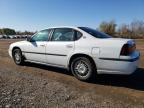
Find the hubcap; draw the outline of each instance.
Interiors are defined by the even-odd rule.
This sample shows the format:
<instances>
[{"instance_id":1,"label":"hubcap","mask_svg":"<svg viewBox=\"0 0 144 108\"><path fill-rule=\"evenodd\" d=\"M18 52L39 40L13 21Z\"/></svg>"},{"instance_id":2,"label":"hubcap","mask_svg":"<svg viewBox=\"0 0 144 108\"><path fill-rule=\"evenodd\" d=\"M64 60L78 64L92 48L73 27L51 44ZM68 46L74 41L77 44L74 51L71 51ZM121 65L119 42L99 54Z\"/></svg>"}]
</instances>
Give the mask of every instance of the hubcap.
<instances>
[{"instance_id":1,"label":"hubcap","mask_svg":"<svg viewBox=\"0 0 144 108\"><path fill-rule=\"evenodd\" d=\"M17 52L15 52L15 59L16 61L20 61L20 54Z\"/></svg>"},{"instance_id":2,"label":"hubcap","mask_svg":"<svg viewBox=\"0 0 144 108\"><path fill-rule=\"evenodd\" d=\"M80 61L76 63L75 66L75 72L81 76L83 76L87 75L88 71L89 71L88 67L86 63L82 61Z\"/></svg>"},{"instance_id":3,"label":"hubcap","mask_svg":"<svg viewBox=\"0 0 144 108\"><path fill-rule=\"evenodd\" d=\"M84 73L86 70L86 68L84 64L78 64L77 67L78 72L80 73Z\"/></svg>"}]
</instances>

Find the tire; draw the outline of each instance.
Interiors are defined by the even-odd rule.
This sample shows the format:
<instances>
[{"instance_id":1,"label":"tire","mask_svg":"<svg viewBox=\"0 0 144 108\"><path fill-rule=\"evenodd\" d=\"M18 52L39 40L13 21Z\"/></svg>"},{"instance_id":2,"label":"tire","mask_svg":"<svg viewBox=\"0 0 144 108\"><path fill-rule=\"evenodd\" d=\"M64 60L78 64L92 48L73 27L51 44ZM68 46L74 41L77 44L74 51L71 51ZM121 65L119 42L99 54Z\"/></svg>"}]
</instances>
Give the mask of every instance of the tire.
<instances>
[{"instance_id":1,"label":"tire","mask_svg":"<svg viewBox=\"0 0 144 108\"><path fill-rule=\"evenodd\" d=\"M96 70L95 66L88 58L84 57L78 57L74 59L71 64L70 67L72 73L78 80L85 81L89 81L93 78L96 77Z\"/></svg>"},{"instance_id":2,"label":"tire","mask_svg":"<svg viewBox=\"0 0 144 108\"><path fill-rule=\"evenodd\" d=\"M21 50L17 48L18 49L14 49L12 53L13 55L13 57L15 64L19 65L23 65L24 63L24 58L23 58Z\"/></svg>"}]
</instances>

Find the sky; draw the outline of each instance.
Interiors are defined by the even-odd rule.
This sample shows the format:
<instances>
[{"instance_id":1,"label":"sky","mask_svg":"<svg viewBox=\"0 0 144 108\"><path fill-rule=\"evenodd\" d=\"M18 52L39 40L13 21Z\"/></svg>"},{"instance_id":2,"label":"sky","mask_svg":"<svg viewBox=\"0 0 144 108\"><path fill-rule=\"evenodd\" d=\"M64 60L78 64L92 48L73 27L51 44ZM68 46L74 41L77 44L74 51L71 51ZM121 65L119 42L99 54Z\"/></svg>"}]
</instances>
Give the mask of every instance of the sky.
<instances>
[{"instance_id":1,"label":"sky","mask_svg":"<svg viewBox=\"0 0 144 108\"><path fill-rule=\"evenodd\" d=\"M125 23L129 23L134 20L143 20L144 22L144 0L0 0L0 28L5 28L7 27L22 31L26 30L33 31L39 30L51 27L60 26L89 26L87 27L97 28L102 21L108 21L113 20L119 25Z\"/></svg>"}]
</instances>

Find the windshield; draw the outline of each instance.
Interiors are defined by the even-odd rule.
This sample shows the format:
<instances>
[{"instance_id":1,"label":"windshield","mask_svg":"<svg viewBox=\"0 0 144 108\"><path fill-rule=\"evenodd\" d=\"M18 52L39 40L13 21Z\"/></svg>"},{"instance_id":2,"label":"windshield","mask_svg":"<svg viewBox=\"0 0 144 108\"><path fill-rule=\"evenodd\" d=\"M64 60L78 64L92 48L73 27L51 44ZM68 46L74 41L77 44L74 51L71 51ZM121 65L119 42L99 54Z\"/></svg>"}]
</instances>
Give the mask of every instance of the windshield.
<instances>
[{"instance_id":1,"label":"windshield","mask_svg":"<svg viewBox=\"0 0 144 108\"><path fill-rule=\"evenodd\" d=\"M103 33L91 28L85 27L77 27L80 29L84 31L93 36L97 38L110 38L112 37L108 35L104 33Z\"/></svg>"}]
</instances>

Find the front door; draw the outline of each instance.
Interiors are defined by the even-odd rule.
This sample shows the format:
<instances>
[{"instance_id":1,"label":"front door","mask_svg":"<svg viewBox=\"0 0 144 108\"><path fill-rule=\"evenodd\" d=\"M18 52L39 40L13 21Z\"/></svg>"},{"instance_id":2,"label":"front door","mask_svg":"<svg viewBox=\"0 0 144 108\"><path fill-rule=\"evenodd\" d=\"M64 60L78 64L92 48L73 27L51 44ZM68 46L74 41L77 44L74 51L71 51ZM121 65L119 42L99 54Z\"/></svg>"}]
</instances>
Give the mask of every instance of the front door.
<instances>
[{"instance_id":1,"label":"front door","mask_svg":"<svg viewBox=\"0 0 144 108\"><path fill-rule=\"evenodd\" d=\"M45 56L46 50L46 44L48 40L49 30L45 30L41 31L34 35L28 43L27 41L27 43L24 47L24 53L27 60L30 60L38 62L46 62L46 54Z\"/></svg>"}]
</instances>

